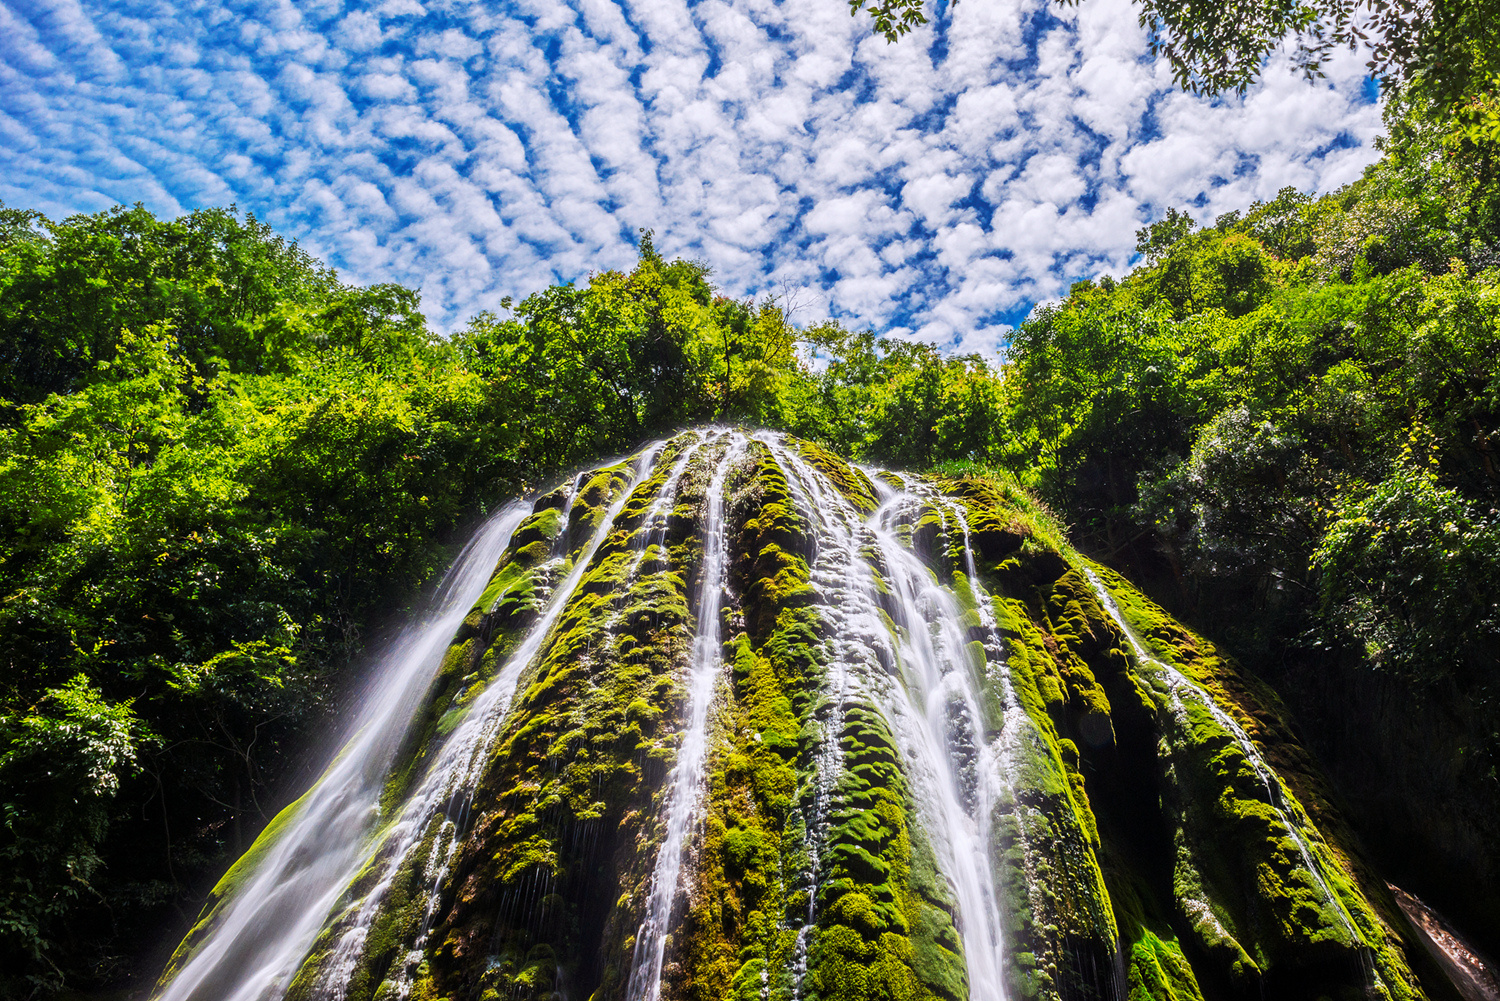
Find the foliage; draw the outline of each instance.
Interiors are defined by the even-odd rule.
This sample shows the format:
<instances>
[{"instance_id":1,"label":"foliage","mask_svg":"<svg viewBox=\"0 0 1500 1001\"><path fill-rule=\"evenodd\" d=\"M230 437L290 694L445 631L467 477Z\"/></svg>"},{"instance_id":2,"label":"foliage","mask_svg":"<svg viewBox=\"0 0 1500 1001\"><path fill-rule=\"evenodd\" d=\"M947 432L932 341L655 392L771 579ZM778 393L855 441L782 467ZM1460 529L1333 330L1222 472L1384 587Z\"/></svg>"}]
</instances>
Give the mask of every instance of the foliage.
<instances>
[{"instance_id":1,"label":"foliage","mask_svg":"<svg viewBox=\"0 0 1500 1001\"><path fill-rule=\"evenodd\" d=\"M1149 33L1151 55L1166 59L1177 85L1196 95L1243 94L1260 76L1271 54L1291 43L1292 66L1309 82L1320 79L1330 58L1339 48L1365 52L1367 72L1387 89L1423 103L1444 117L1462 121L1471 134L1495 136L1500 127L1497 86L1500 82L1500 5L1491 0L1138 0L1138 21ZM873 32L892 43L928 19L925 0L849 0L852 16L867 10ZM1073 6L1083 0L1056 0L1060 5Z\"/></svg>"},{"instance_id":2,"label":"foliage","mask_svg":"<svg viewBox=\"0 0 1500 1001\"><path fill-rule=\"evenodd\" d=\"M1440 487L1435 470L1417 470L1404 462L1370 492L1352 500L1338 512L1313 555L1313 568L1319 577L1328 617L1363 643L1370 664L1411 674L1418 684L1427 684L1458 671L1494 678L1500 667L1500 566L1494 557L1500 552L1500 518L1493 512L1482 512L1455 490Z\"/></svg>"},{"instance_id":3,"label":"foliage","mask_svg":"<svg viewBox=\"0 0 1500 1001\"><path fill-rule=\"evenodd\" d=\"M1390 103L1383 159L1350 187L1318 199L1292 191L1198 229L1182 211L1137 233L1143 264L1125 278L1083 282L1015 330L1000 365L829 323L798 329L778 301L725 297L702 262L662 259L646 233L637 266L542 290L443 339L427 329L416 292L393 286L353 287L251 218L216 209L162 222L137 207L58 221L0 206L0 742L0 850L18 881L0 883L0 993L129 980L123 964L180 907L188 909L320 762L307 737L335 711L383 626L417 599L485 506L542 486L565 470L694 422L741 422L787 430L851 456L909 469L994 470L1040 496L1019 505L1052 538L1054 513L1082 550L1124 569L1278 683L1308 719L1336 718L1335 693L1360 697L1379 681L1382 704L1413 704L1444 728L1444 740L1368 749L1451 778L1451 786L1409 790L1412 808L1446 809L1445 788L1467 790L1444 850L1473 869L1473 887L1499 886L1500 838L1500 710L1493 701L1500 415L1500 205L1491 182L1497 139L1413 100ZM1432 877L1457 914L1479 893Z\"/></svg>"},{"instance_id":4,"label":"foliage","mask_svg":"<svg viewBox=\"0 0 1500 1001\"><path fill-rule=\"evenodd\" d=\"M946 460L981 459L993 455L1000 434L999 381L984 359L978 356L946 356L928 343L882 340L871 331L852 333L832 323L802 332L812 349L828 361L821 375L808 377L808 389L798 389L799 405L778 425L831 444L839 451L905 468L922 469Z\"/></svg>"},{"instance_id":5,"label":"foliage","mask_svg":"<svg viewBox=\"0 0 1500 1001\"><path fill-rule=\"evenodd\" d=\"M0 230L0 251L7 263L0 275L0 396L10 403L36 403L51 393L68 393L89 380L96 364L110 360L122 329L139 330L152 323L166 324L178 334L182 355L202 372L227 366L240 373L284 369L306 311L319 305L359 311L363 300L396 299L404 292L388 287L365 290L342 289L331 271L273 233L267 225L229 210L206 210L172 221L160 221L138 206L132 209L119 208L91 217L54 222L36 213L7 209Z\"/></svg>"},{"instance_id":6,"label":"foliage","mask_svg":"<svg viewBox=\"0 0 1500 1001\"><path fill-rule=\"evenodd\" d=\"M1500 506L1500 272L1495 252L1500 226L1487 176L1495 146L1414 100L1390 104L1384 157L1351 186L1317 199L1291 191L1198 230L1180 212L1139 232L1142 265L1120 282L1079 283L1063 302L1039 310L1012 336L1002 389L1005 413L997 458L1074 528L1073 541L1147 584L1159 599L1226 641L1239 657L1275 681L1304 717L1328 733L1324 751L1349 764L1340 777L1377 820L1396 799L1411 816L1400 822L1378 819L1382 839L1421 827L1421 814L1445 810L1455 823L1429 850L1462 859L1475 878L1461 882L1389 845L1399 867L1477 928L1496 927L1500 829L1500 707L1495 700L1500 544L1493 511ZM1411 776L1441 774L1444 780L1388 791L1396 762Z\"/></svg>"},{"instance_id":7,"label":"foliage","mask_svg":"<svg viewBox=\"0 0 1500 1001\"><path fill-rule=\"evenodd\" d=\"M87 817L52 821L28 785L38 755L17 723L4 729L0 798L10 813L0 850L29 883L4 883L0 917L0 993L120 979L123 957L143 950L171 909L200 894L318 763L305 742L349 689L350 669L380 639L380 627L442 569L463 527L492 505L583 462L689 423L716 420L800 428L865 454L910 465L991 454L998 429L997 380L979 359L947 359L928 345L888 344L829 325L805 333L790 325L778 300L742 301L720 294L703 263L662 260L645 233L637 268L540 290L505 317L485 312L448 341L428 331L416 292L394 286L352 287L252 217L214 209L163 222L139 207L59 220L0 206L0 644L6 652L0 711L6 721L45 718L76 678L106 706L131 706L131 749L98 764L109 779L59 765L51 780ZM66 841L37 833L52 822L66 826ZM821 373L808 360L815 350L833 354Z\"/></svg>"},{"instance_id":8,"label":"foliage","mask_svg":"<svg viewBox=\"0 0 1500 1001\"><path fill-rule=\"evenodd\" d=\"M928 21L922 0L881 0L877 3L870 0L848 0L852 15L857 15L862 9L867 11L872 20L872 30L877 34L884 36L888 42L894 42L914 28Z\"/></svg>"},{"instance_id":9,"label":"foliage","mask_svg":"<svg viewBox=\"0 0 1500 1001\"><path fill-rule=\"evenodd\" d=\"M0 756L0 809L3 813L3 833L0 838L0 887L7 905L0 915L0 934L36 964L25 980L33 989L50 985L59 971L48 963L57 945L51 938L60 931L55 920L80 896L95 893L89 881L102 862L97 851L107 827L111 803L119 790L121 774L134 770L144 733L129 701L109 703L82 673L59 686L45 691L40 700L29 708L0 715L0 734L6 742Z\"/></svg>"},{"instance_id":10,"label":"foliage","mask_svg":"<svg viewBox=\"0 0 1500 1001\"><path fill-rule=\"evenodd\" d=\"M1164 218L1136 231L1136 252L1144 256L1148 262L1154 263L1177 242L1187 236L1196 225L1188 212L1169 207Z\"/></svg>"},{"instance_id":11,"label":"foliage","mask_svg":"<svg viewBox=\"0 0 1500 1001\"><path fill-rule=\"evenodd\" d=\"M1 836L9 872L26 873L36 886L7 885L0 901L0 991L26 991L28 983L116 978L119 955L146 947L175 902L199 891L239 851L313 761L298 764L309 727L335 708L344 673L385 619L447 562L446 539L488 500L518 486L502 423L490 420L481 378L461 366L455 349L429 336L414 292L394 287L351 288L252 219L214 210L164 224L137 208L55 222L7 209L0 272L4 403L0 410L0 634L6 654L0 713L8 721L43 717L75 677L108 706L129 705L152 740L99 762L109 781L75 769L54 769L52 797L87 813L74 821L57 820L68 839L44 837L36 825L53 823L30 787L33 753L16 726L6 725L0 801L17 811Z\"/></svg>"},{"instance_id":12,"label":"foliage","mask_svg":"<svg viewBox=\"0 0 1500 1001\"><path fill-rule=\"evenodd\" d=\"M1151 53L1166 58L1179 85L1195 93L1244 92L1259 76L1267 57L1289 39L1294 41L1293 64L1309 81L1323 76L1323 67L1336 49L1365 50L1369 73L1389 87L1412 87L1449 106L1460 93L1487 83L1496 67L1494 60L1496 6L1486 0L1319 0L1295 3L1278 0L1254 0L1225 4L1185 2L1179 0L1141 0L1139 21L1151 31Z\"/></svg>"}]
</instances>

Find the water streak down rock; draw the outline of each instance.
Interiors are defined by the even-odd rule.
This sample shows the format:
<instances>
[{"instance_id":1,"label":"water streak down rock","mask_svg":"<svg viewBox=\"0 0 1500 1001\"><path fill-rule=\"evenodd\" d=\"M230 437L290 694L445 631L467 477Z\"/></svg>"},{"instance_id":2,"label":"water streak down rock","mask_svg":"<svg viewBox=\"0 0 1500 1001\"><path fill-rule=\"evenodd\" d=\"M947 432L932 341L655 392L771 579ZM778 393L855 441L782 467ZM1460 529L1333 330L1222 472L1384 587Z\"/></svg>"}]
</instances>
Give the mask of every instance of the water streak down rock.
<instances>
[{"instance_id":1,"label":"water streak down rock","mask_svg":"<svg viewBox=\"0 0 1500 1001\"><path fill-rule=\"evenodd\" d=\"M1118 577L1075 554L1025 494L990 479L930 480L856 468L811 444L779 435L716 428L687 432L539 498L516 524L469 612L432 618L422 642L448 648L439 665L402 682L424 686L383 734L380 783L343 791L359 736L304 801L346 800L369 816L333 840L309 837L295 810L272 825L217 893L163 977L162 999L285 998L327 1001L574 999L649 1001L1145 999L1425 997L1406 929L1384 884L1363 862L1271 698ZM247 921L273 860L286 872L328 873L283 928Z\"/></svg>"}]
</instances>

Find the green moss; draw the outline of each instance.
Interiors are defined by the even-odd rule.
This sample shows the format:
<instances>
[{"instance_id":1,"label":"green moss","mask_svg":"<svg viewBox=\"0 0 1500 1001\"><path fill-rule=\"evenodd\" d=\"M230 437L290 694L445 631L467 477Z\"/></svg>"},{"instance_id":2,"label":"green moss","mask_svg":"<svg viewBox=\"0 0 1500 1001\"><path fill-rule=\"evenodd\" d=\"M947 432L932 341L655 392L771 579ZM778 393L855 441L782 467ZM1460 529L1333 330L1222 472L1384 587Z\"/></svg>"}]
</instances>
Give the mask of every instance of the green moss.
<instances>
[{"instance_id":1,"label":"green moss","mask_svg":"<svg viewBox=\"0 0 1500 1001\"><path fill-rule=\"evenodd\" d=\"M953 962L960 954L952 927L951 904L934 877L930 854L919 851L917 868L930 876L924 880L913 879L912 803L895 743L881 713L873 706L856 704L847 708L839 738L843 764L830 815L822 882L818 888L817 929L810 952L810 986L826 999L886 996L905 998L940 996L954 990L960 969Z\"/></svg>"},{"instance_id":2,"label":"green moss","mask_svg":"<svg viewBox=\"0 0 1500 1001\"><path fill-rule=\"evenodd\" d=\"M751 464L731 499L731 530L737 556L730 575L742 598L738 616L745 626L730 639L726 653L734 683L721 709L717 743L711 756L702 836L691 846L699 862L693 873L693 904L684 919L681 973L666 983L668 995L707 1000L729 995L788 996L796 933L785 921L796 888L790 884L804 856L797 809L809 685L817 676L816 617L808 608L808 568L803 554L811 550L810 526L789 504L786 481L763 446L756 445L750 455Z\"/></svg>"},{"instance_id":3,"label":"green moss","mask_svg":"<svg viewBox=\"0 0 1500 1001\"><path fill-rule=\"evenodd\" d=\"M1311 765L1304 756L1275 755L1274 747L1291 743L1289 732L1274 706L1263 703L1216 648L1177 624L1117 576L1098 568L1128 623L1155 656L1195 684L1196 690L1173 683L1169 670L1137 664L1157 703L1169 781L1166 804L1175 828L1174 893L1203 950L1218 957L1232 979L1255 983L1281 969L1326 966L1342 953L1349 968L1370 968L1370 989L1388 997L1418 997L1421 993L1387 924L1381 921L1343 853L1328 844L1283 775ZM1256 755L1265 760L1280 758L1269 789L1233 729L1210 712L1206 698L1225 711L1254 744ZM1318 783L1304 776L1302 788L1315 789Z\"/></svg>"},{"instance_id":4,"label":"green moss","mask_svg":"<svg viewBox=\"0 0 1500 1001\"><path fill-rule=\"evenodd\" d=\"M1358 959L1368 960L1371 996L1419 998L1391 924L1308 756L1298 746L1273 699L1220 654L1114 576L1099 570L1149 648L1225 709L1278 774L1271 795L1235 736L1201 699L1175 695L1166 670L1136 661L1047 510L1005 479L969 476L939 481L901 534L956 597L980 686L983 737L1005 757L1009 788L989 817L997 885L1002 896L1008 997L1202 1000L1205 989L1305 998L1336 995ZM825 693L826 613L811 577L817 533L769 448L754 442L728 480L729 587L723 613L725 680L714 704L705 790L685 856L680 913L671 933L662 985L665 1001L766 1001L965 1000L970 990L952 892L914 809L914 794L883 706ZM663 786L680 744L707 483L726 443L703 447L684 472L663 535L647 537L647 515L691 437L678 437L629 496L528 672L481 776L420 962L403 965L424 916L430 877L414 860L444 847L437 824L392 881L350 985L351 999L385 999L404 977L413 998L549 999L561 993L621 998L660 842ZM386 788L388 816L443 735L457 727L631 478L624 464L585 474L571 506L565 490L538 501L445 655L432 696ZM869 477L813 444L788 443L862 513L875 510L877 493ZM325 928L291 994L308 993L349 915ZM1313 879L1277 808L1304 830L1323 882ZM971 581L958 514L966 517L979 579ZM356 896L384 871L379 858L356 879ZM831 759L838 777L825 801L820 794Z\"/></svg>"},{"instance_id":5,"label":"green moss","mask_svg":"<svg viewBox=\"0 0 1500 1001\"><path fill-rule=\"evenodd\" d=\"M1117 931L1098 859L1100 840L1082 770L1081 745L1102 749L1113 747L1112 706L1088 659L1096 653L1087 610L1066 588L1066 566L1051 549L1028 554L1022 542L1036 538L996 487L971 480L945 484L964 510L998 637L986 639L977 611L965 614L976 643L1000 643L987 657L992 728L1006 731L1014 796L998 804L992 820L999 860L997 876L1005 903L1009 988L1013 998L1110 995ZM953 552L953 586L967 610L979 599L963 569L966 562L960 549Z\"/></svg>"},{"instance_id":6,"label":"green moss","mask_svg":"<svg viewBox=\"0 0 1500 1001\"><path fill-rule=\"evenodd\" d=\"M1202 1001L1202 997L1190 966L1175 939L1164 941L1150 931L1143 931L1140 938L1131 943L1128 961L1128 1001Z\"/></svg>"},{"instance_id":7,"label":"green moss","mask_svg":"<svg viewBox=\"0 0 1500 1001\"><path fill-rule=\"evenodd\" d=\"M312 793L308 792L278 813L261 832L248 850L229 868L210 893L194 925L174 951L158 983L159 988L169 982L192 957L212 933L221 916L219 908L245 884L296 818Z\"/></svg>"},{"instance_id":8,"label":"green moss","mask_svg":"<svg viewBox=\"0 0 1500 1001\"><path fill-rule=\"evenodd\" d=\"M464 621L444 658L427 704L408 735L385 782L381 799L382 815L392 816L433 745L433 737L445 734L460 720L463 708L477 696L496 668L494 653L504 648L541 606L536 587L546 579L536 571L549 558L563 528L561 508L567 500L562 493L552 493L540 499L527 519L517 528L486 589ZM255 868L304 802L305 796L278 814L244 856L232 866L211 894L202 917L169 963L163 982L178 970L212 926L216 905L235 890Z\"/></svg>"},{"instance_id":9,"label":"green moss","mask_svg":"<svg viewBox=\"0 0 1500 1001\"><path fill-rule=\"evenodd\" d=\"M863 514L872 513L878 506L876 491L868 476L861 470L845 462L817 444L805 440L795 443L802 458L825 475L852 505Z\"/></svg>"}]
</instances>

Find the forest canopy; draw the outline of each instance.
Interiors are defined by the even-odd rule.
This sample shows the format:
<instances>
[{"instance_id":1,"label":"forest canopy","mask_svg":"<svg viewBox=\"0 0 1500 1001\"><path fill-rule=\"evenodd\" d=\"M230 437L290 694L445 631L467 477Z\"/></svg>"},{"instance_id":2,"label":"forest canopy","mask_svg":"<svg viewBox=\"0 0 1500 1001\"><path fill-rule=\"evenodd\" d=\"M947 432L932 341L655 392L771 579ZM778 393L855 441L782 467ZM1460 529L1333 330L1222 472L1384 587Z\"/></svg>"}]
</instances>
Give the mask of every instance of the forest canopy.
<instances>
[{"instance_id":1,"label":"forest canopy","mask_svg":"<svg viewBox=\"0 0 1500 1001\"><path fill-rule=\"evenodd\" d=\"M1001 357L963 356L830 323L798 327L779 300L726 296L704 262L664 259L645 234L636 266L541 290L444 338L427 327L415 289L351 285L250 215L211 209L164 221L137 206L59 220L0 207L0 750L0 993L120 983L172 922L186 922L209 885L321 763L313 737L352 695L358 664L418 601L476 521L508 498L544 487L572 467L695 422L738 422L792 431L855 457L918 470L999 475L1034 491L1068 524L1081 551L1123 569L1273 682L1304 720L1374 690L1403 709L1370 759L1383 781L1413 785L1405 809L1419 812L1456 795L1463 807L1433 834L1443 858L1463 860L1465 888L1419 872L1461 917L1490 920L1500 884L1500 663L1500 227L1493 175L1497 142L1408 103L1392 103L1382 160L1351 186L1319 198L1292 190L1202 228L1177 211L1139 233L1140 264L1125 278L1082 282L1017 328ZM1353 788L1376 779L1353 767L1337 775Z\"/></svg>"}]
</instances>

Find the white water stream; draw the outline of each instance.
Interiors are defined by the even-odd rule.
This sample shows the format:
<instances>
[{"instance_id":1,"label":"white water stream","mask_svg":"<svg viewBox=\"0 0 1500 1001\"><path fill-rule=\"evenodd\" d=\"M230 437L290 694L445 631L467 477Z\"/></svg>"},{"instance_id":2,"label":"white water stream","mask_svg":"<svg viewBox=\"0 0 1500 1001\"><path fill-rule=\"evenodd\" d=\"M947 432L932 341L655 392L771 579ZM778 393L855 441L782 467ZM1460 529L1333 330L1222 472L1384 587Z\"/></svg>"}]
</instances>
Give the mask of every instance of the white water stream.
<instances>
[{"instance_id":1,"label":"white water stream","mask_svg":"<svg viewBox=\"0 0 1500 1001\"><path fill-rule=\"evenodd\" d=\"M972 1001L1003 1001L1002 924L991 846L990 814L1004 787L994 755L986 744L976 673L955 599L896 534L899 523L923 503L918 495L873 481L883 503L865 519L824 474L773 437L762 436L798 498L800 511L816 521L819 546L811 570L826 621L828 658L821 697L830 704L822 724L824 749L835 756L845 707L853 698L879 708L895 737L929 837L956 901ZM826 839L826 804L809 817L809 841L816 847ZM826 800L837 778L837 761L820 762L820 798ZM806 954L806 934L799 934L793 963L799 997ZM811 894L815 901L818 872L813 872ZM891 625L880 614L887 606ZM810 901L808 926L815 915Z\"/></svg>"},{"instance_id":2,"label":"white water stream","mask_svg":"<svg viewBox=\"0 0 1500 1001\"><path fill-rule=\"evenodd\" d=\"M666 833L656 859L645 918L637 933L627 998L658 1001L672 909L676 895L687 837L701 793L708 747L710 709L722 674L721 602L727 583L727 549L724 530L724 492L726 476L743 453L744 438L736 433L719 461L708 486L696 629L688 675L687 719L678 753L668 777L665 801Z\"/></svg>"},{"instance_id":3,"label":"white water stream","mask_svg":"<svg viewBox=\"0 0 1500 1001\"><path fill-rule=\"evenodd\" d=\"M1116 601L1092 568L1084 566L1083 570L1101 603L1127 639L1138 663L1153 669L1165 680L1177 717L1183 726L1189 726L1189 715L1183 700L1190 699L1203 706L1217 723L1236 741L1266 792L1266 801L1277 815L1289 838L1298 850L1305 869L1314 881L1326 903L1349 937L1348 945L1362 945L1363 941L1342 901L1329 885L1304 831L1301 812L1241 725L1217 703L1211 694L1180 671L1176 666L1152 656L1124 617ZM1203 916L1217 924L1217 919L1208 913ZM1367 978L1374 976L1373 969L1366 967ZM1361 962L1366 960L1361 949Z\"/></svg>"},{"instance_id":4,"label":"white water stream","mask_svg":"<svg viewBox=\"0 0 1500 1001\"><path fill-rule=\"evenodd\" d=\"M858 549L863 535L863 518L825 478L789 451L775 435L763 433L756 439L767 447L782 471L797 510L812 520L815 540L809 568L809 578L829 617L828 648L830 652L812 721L818 735L811 808L804 816L808 867L800 876L809 901L795 940L792 967L794 999L800 999L807 968L809 938L815 927L818 887L827 838L829 812L842 766L840 740L851 683L851 663L860 662L864 671L880 670L870 645L884 630L876 618L862 614L852 617L848 610L858 610L866 592L864 566Z\"/></svg>"},{"instance_id":5,"label":"white water stream","mask_svg":"<svg viewBox=\"0 0 1500 1001\"><path fill-rule=\"evenodd\" d=\"M991 814L1005 787L987 741L978 688L959 609L951 592L940 586L920 558L900 542L895 532L904 512L919 513L923 501L916 493L885 491L887 498L872 520L895 613L906 703L897 702L891 716L911 770L911 785L929 821L925 826L958 903L958 918L968 972L971 1001L1001 1001L1004 997L1001 940L1003 921L994 871Z\"/></svg>"},{"instance_id":6,"label":"white water stream","mask_svg":"<svg viewBox=\"0 0 1500 1001\"><path fill-rule=\"evenodd\" d=\"M316 784L278 821L286 826L244 883L213 917L213 931L160 995L160 1001L253 1001L282 991L350 881L368 856L368 836L378 822L378 800L393 758L434 678L452 636L485 587L513 532L530 512L530 506L517 501L486 522L456 560L423 620L407 628L375 668L353 734Z\"/></svg>"},{"instance_id":7,"label":"white water stream","mask_svg":"<svg viewBox=\"0 0 1500 1001\"><path fill-rule=\"evenodd\" d=\"M979 580L964 504L919 483L871 481L876 494L873 514L851 502L825 472L777 434L756 434L786 478L795 514L811 526L810 582L823 620L822 674L810 721L819 741L805 823L808 870L788 878L809 895L805 916L786 919L797 930L791 971L794 998L801 998L828 839L838 810L842 734L851 708L865 705L880 713L902 759L921 829L947 882L964 953L970 1001L1005 1001L1004 915L997 878L995 814L1009 802L1026 742L1038 738L1011 682L996 614ZM233 896L222 904L201 944L157 1001L269 1001L282 996L323 930L332 923L334 940L315 968L317 1001L342 1001L393 883L418 850L427 898L421 929L387 976L399 997L421 955L445 879L464 837L472 797L505 724L520 680L534 664L636 487L657 474L665 444L657 442L635 456L627 479L509 657L441 745L394 816L381 818L378 805L387 774L453 638L530 507L515 503L487 523L459 558L424 621L408 629L376 671L357 725L333 765L281 822L284 826ZM694 637L686 667L682 740L661 796L662 834L627 980L627 1001L659 1001L675 906L705 788L714 709L724 684L722 613L729 582L726 483L751 443L737 431L698 431L681 447L636 528L624 576L627 593L653 549L664 544L682 478L694 461L713 464L706 491ZM1185 699L1198 701L1242 747L1315 882L1354 941L1360 938L1329 885L1302 827L1306 822L1243 730L1199 685L1147 653L1098 577L1086 569L1103 605L1127 636L1139 662L1161 676L1182 718ZM911 536L924 515L934 518L944 545L964 547L950 587L912 547ZM971 615L959 600L961 575L975 606ZM604 627L616 630L628 599ZM349 896L360 873L361 895Z\"/></svg>"}]
</instances>

